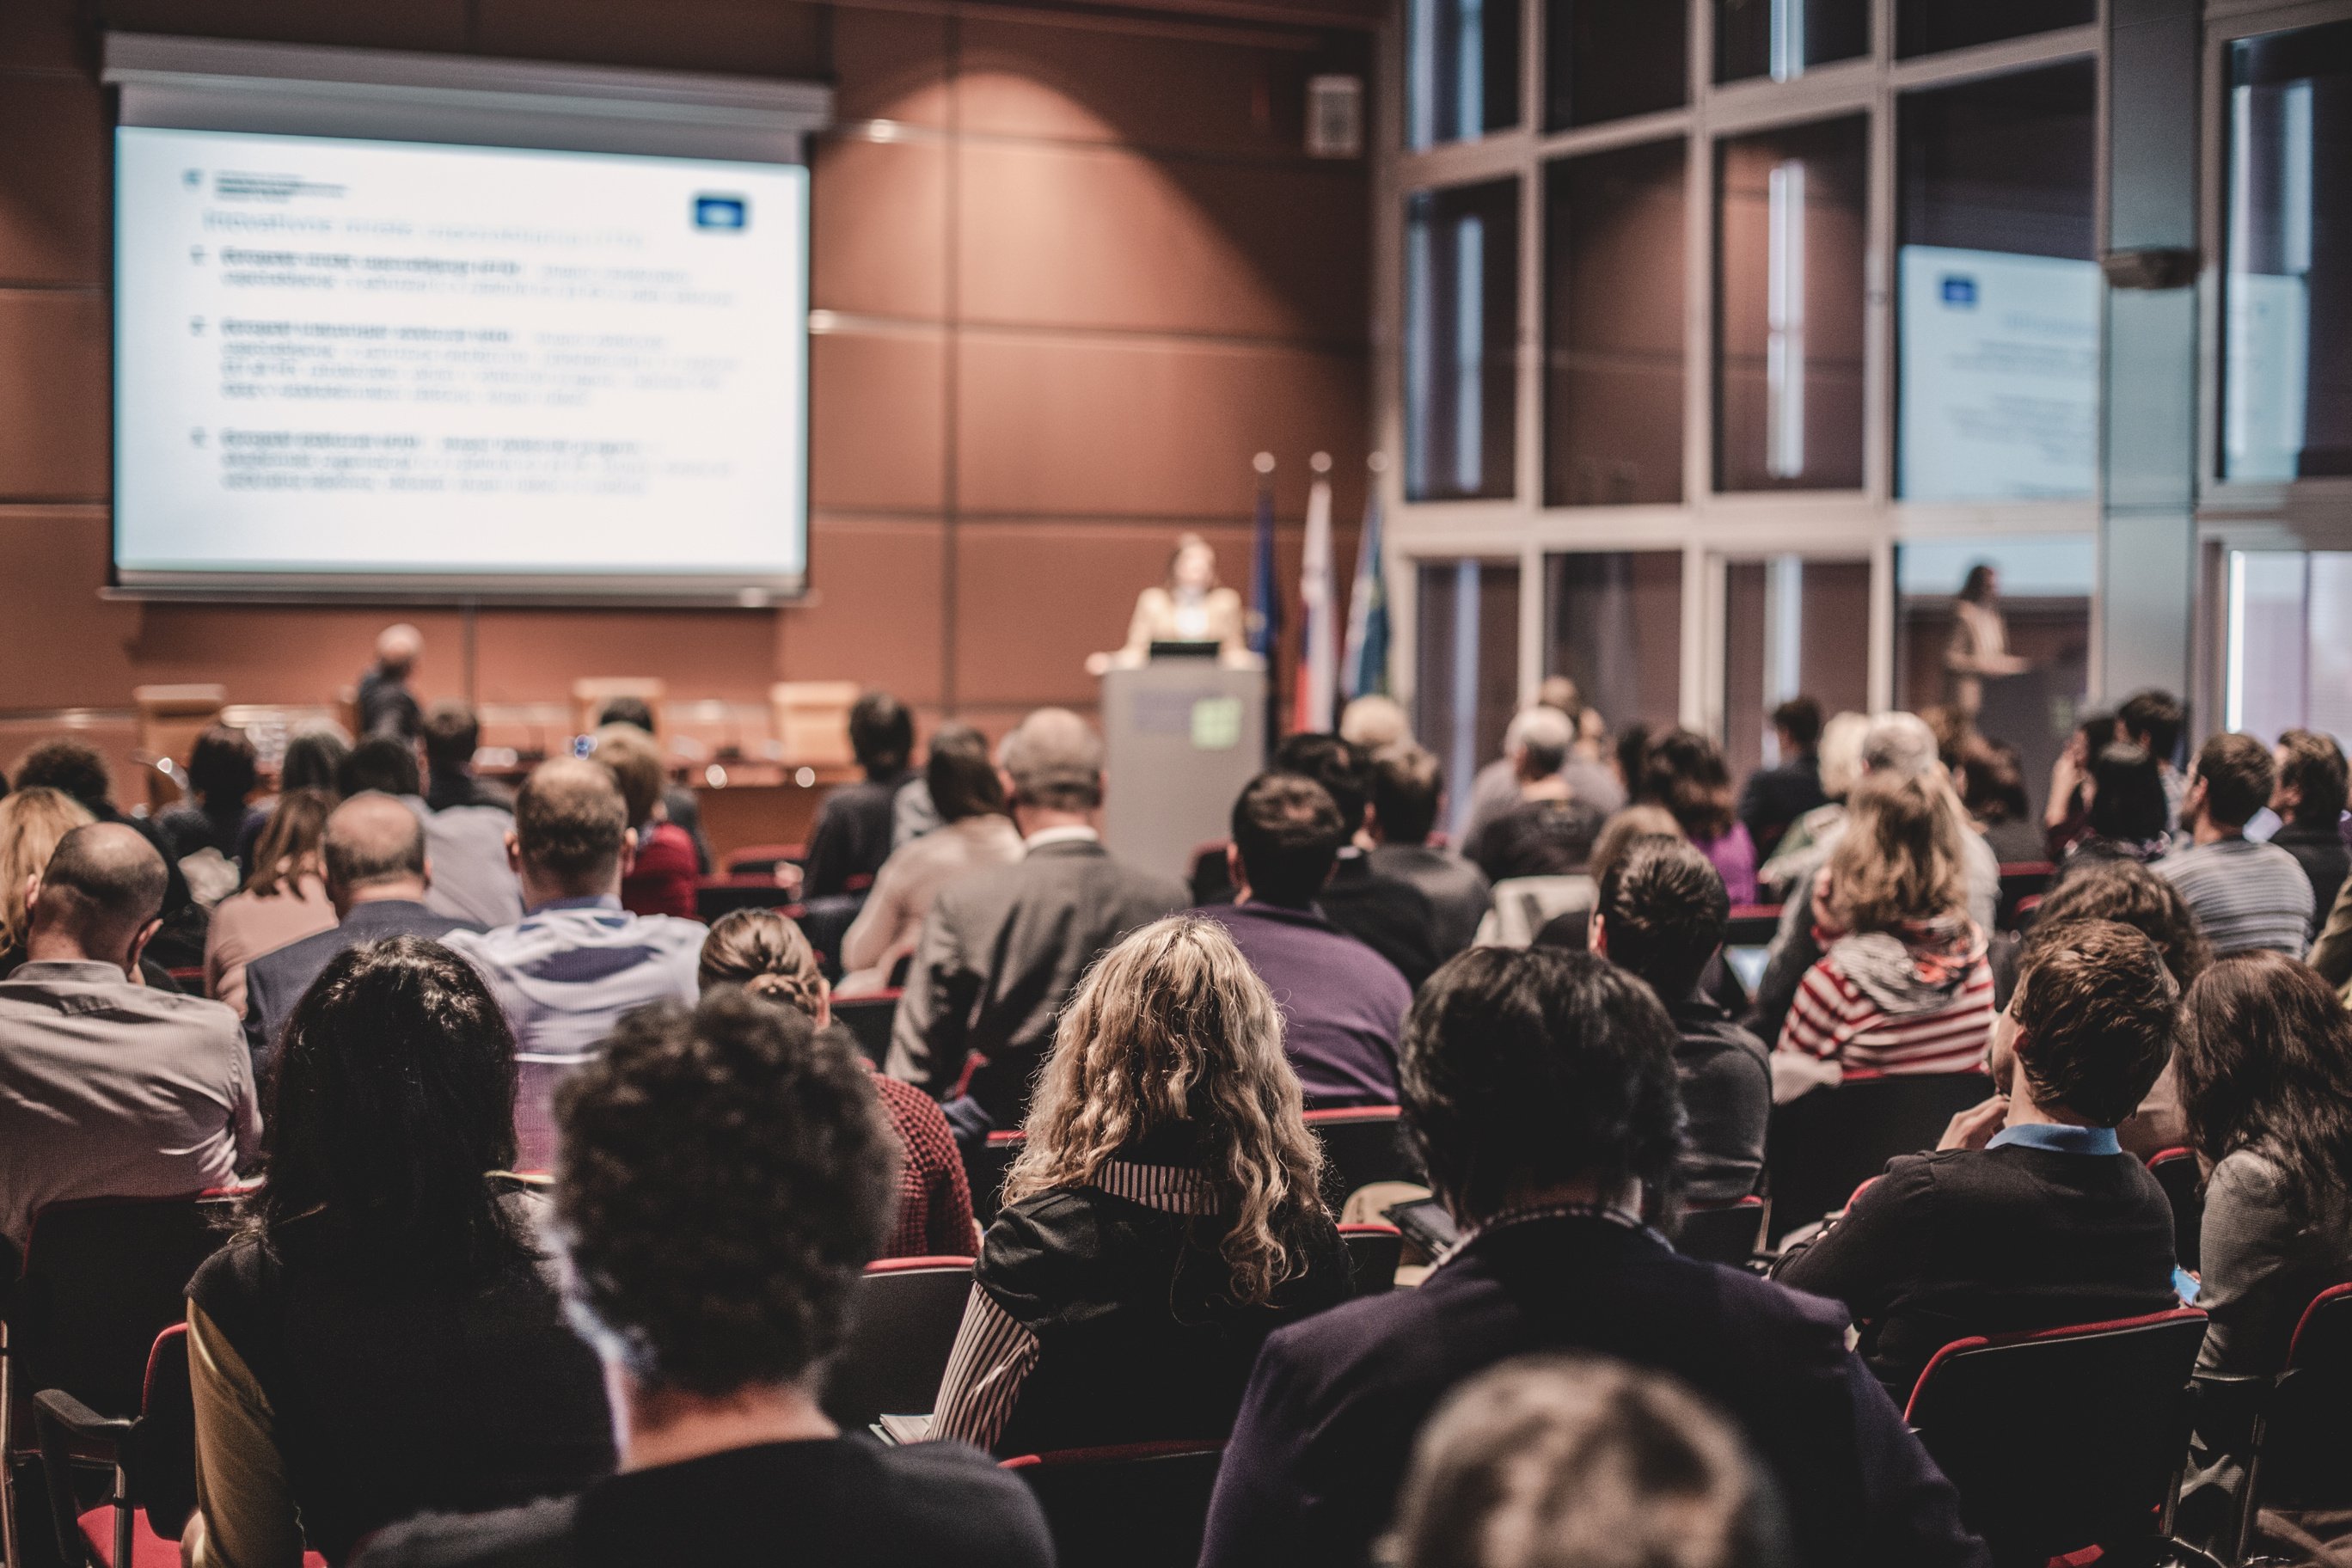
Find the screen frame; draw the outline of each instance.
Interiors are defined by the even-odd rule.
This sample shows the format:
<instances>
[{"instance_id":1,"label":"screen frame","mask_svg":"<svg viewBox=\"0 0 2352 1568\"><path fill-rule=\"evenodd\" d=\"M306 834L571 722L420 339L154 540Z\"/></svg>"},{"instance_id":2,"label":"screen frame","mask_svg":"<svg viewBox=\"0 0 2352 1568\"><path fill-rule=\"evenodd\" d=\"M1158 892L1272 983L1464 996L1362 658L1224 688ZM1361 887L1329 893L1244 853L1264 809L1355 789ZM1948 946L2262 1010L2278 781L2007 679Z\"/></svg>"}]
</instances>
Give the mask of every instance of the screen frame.
<instances>
[{"instance_id":1,"label":"screen frame","mask_svg":"<svg viewBox=\"0 0 2352 1568\"><path fill-rule=\"evenodd\" d=\"M814 249L805 136L832 123L832 89L821 83L110 32L101 73L108 98L108 380L109 557L104 599L260 604L336 602L393 605L768 608L810 599L814 548L810 477L813 437L808 289ZM456 572L125 568L121 561L120 269L115 163L124 127L258 132L457 147L705 159L800 167L802 242L798 506L801 570L795 573Z\"/></svg>"}]
</instances>

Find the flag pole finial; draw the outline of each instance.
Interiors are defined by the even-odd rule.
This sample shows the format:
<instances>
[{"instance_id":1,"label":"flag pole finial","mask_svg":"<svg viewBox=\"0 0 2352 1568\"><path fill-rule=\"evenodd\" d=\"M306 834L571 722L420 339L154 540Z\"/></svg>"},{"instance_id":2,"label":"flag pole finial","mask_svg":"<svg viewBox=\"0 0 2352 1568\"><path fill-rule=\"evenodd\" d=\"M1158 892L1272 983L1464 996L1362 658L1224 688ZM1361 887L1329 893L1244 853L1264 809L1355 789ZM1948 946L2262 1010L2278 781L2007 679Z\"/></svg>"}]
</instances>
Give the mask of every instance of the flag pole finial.
<instances>
[{"instance_id":1,"label":"flag pole finial","mask_svg":"<svg viewBox=\"0 0 2352 1568\"><path fill-rule=\"evenodd\" d=\"M1276 459L1272 452L1261 451L1253 458L1253 466L1256 472L1263 476L1269 476L1274 472L1276 466Z\"/></svg>"},{"instance_id":2,"label":"flag pole finial","mask_svg":"<svg viewBox=\"0 0 2352 1568\"><path fill-rule=\"evenodd\" d=\"M1368 455L1367 465L1370 470L1377 475L1385 472L1389 465L1388 454L1379 451L1373 451Z\"/></svg>"},{"instance_id":3,"label":"flag pole finial","mask_svg":"<svg viewBox=\"0 0 2352 1568\"><path fill-rule=\"evenodd\" d=\"M1309 463L1310 470L1318 475L1328 474L1333 466L1332 459L1328 452L1318 451L1310 455Z\"/></svg>"}]
</instances>

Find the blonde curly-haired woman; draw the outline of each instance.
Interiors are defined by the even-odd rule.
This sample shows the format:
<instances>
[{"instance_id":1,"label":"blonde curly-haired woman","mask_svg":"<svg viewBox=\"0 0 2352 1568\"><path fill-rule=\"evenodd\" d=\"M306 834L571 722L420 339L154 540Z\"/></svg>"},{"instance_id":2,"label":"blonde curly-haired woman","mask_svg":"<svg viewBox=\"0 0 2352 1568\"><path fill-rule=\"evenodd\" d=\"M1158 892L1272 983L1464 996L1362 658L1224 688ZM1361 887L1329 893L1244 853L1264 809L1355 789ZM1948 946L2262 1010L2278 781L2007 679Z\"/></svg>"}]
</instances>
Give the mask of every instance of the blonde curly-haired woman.
<instances>
[{"instance_id":1,"label":"blonde curly-haired woman","mask_svg":"<svg viewBox=\"0 0 2352 1568\"><path fill-rule=\"evenodd\" d=\"M1281 1018L1270 993L1219 924L1178 915L1133 932L1094 966L1062 1018L1027 1119L1025 1145L1007 1177L1006 1206L985 1237L968 1310L937 1402L930 1436L961 1439L1005 1454L1145 1440L1226 1436L1260 1343L1272 1330L1341 1301L1349 1289L1348 1256L1318 1194L1321 1151L1303 1121L1301 1089L1283 1053Z\"/></svg>"}]
</instances>

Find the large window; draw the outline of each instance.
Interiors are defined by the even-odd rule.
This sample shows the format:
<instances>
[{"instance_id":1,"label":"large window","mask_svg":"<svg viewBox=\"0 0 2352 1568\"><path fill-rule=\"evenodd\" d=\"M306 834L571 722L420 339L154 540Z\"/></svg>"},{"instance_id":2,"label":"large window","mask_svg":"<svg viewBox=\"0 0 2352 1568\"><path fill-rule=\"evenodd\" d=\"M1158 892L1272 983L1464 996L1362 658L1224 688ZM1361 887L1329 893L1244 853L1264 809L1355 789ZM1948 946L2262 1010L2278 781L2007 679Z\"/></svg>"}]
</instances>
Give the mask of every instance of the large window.
<instances>
[{"instance_id":1,"label":"large window","mask_svg":"<svg viewBox=\"0 0 2352 1568\"><path fill-rule=\"evenodd\" d=\"M1897 325L1899 372L1896 494L1928 500L2086 498L2095 491L2101 281L2095 259L2096 70L2088 59L1904 96L1898 107Z\"/></svg>"},{"instance_id":2,"label":"large window","mask_svg":"<svg viewBox=\"0 0 2352 1568\"><path fill-rule=\"evenodd\" d=\"M1771 710L1792 697L1810 696L1826 715L1868 710L1867 685L1870 566L1866 560L1820 560L1791 553L1763 559L1726 562L1723 625L1725 748L1735 774L1781 762L1768 718Z\"/></svg>"},{"instance_id":3,"label":"large window","mask_svg":"<svg viewBox=\"0 0 2352 1568\"><path fill-rule=\"evenodd\" d=\"M1513 493L1517 413L1516 324L1517 314L1519 191L1516 179L1413 195L1408 202L1404 363L1407 496L1412 500L1507 497Z\"/></svg>"},{"instance_id":4,"label":"large window","mask_svg":"<svg viewBox=\"0 0 2352 1568\"><path fill-rule=\"evenodd\" d=\"M1413 719L1415 733L1445 764L1449 796L1449 829L1457 832L1471 802L1471 780L1483 762L1499 754L1504 732L1517 706L1520 574L1517 564L1465 560L1422 563L1415 573L1418 605Z\"/></svg>"},{"instance_id":5,"label":"large window","mask_svg":"<svg viewBox=\"0 0 2352 1568\"><path fill-rule=\"evenodd\" d=\"M1408 146L1418 149L1451 142L1473 140L1520 121L1520 7L1517 0L1407 0L1405 134Z\"/></svg>"},{"instance_id":6,"label":"large window","mask_svg":"<svg viewBox=\"0 0 2352 1568\"><path fill-rule=\"evenodd\" d=\"M1545 500L1551 505L1671 503L1682 500L1685 293L1683 268L1659 262L1685 251L1686 142L1678 139L1560 160L1546 169Z\"/></svg>"},{"instance_id":7,"label":"large window","mask_svg":"<svg viewBox=\"0 0 2352 1568\"><path fill-rule=\"evenodd\" d=\"M2229 558L2224 725L2273 740L2284 729L2311 728L2352 740L2352 552L2233 552Z\"/></svg>"},{"instance_id":8,"label":"large window","mask_svg":"<svg viewBox=\"0 0 2352 1568\"><path fill-rule=\"evenodd\" d=\"M1864 479L1864 291L1867 121L1852 117L1749 134L1718 142L1717 157L1717 486L1725 490L1859 489Z\"/></svg>"},{"instance_id":9,"label":"large window","mask_svg":"<svg viewBox=\"0 0 2352 1568\"><path fill-rule=\"evenodd\" d=\"M1896 55L1905 58L1988 43L2058 28L2090 24L2097 19L2096 0L1896 0Z\"/></svg>"},{"instance_id":10,"label":"large window","mask_svg":"<svg viewBox=\"0 0 2352 1568\"><path fill-rule=\"evenodd\" d=\"M2352 213L2352 21L2237 40L2229 48L2228 166L2221 471L2232 479L2280 479L2352 475L2352 241L2343 230Z\"/></svg>"},{"instance_id":11,"label":"large window","mask_svg":"<svg viewBox=\"0 0 2352 1568\"><path fill-rule=\"evenodd\" d=\"M1679 0L1546 0L1547 73L1546 125L1554 130L1594 124L1634 115L1679 108L1687 101L1688 7Z\"/></svg>"},{"instance_id":12,"label":"large window","mask_svg":"<svg viewBox=\"0 0 2352 1568\"><path fill-rule=\"evenodd\" d=\"M1715 80L1724 82L1766 77L1777 81L1793 80L1813 67L1864 56L1870 49L1870 0L1715 0Z\"/></svg>"},{"instance_id":13,"label":"large window","mask_svg":"<svg viewBox=\"0 0 2352 1568\"><path fill-rule=\"evenodd\" d=\"M1546 556L1544 673L1574 679L1583 700L1616 730L1639 721L1655 727L1675 725L1680 708L1683 556L1677 550L1560 552Z\"/></svg>"}]
</instances>

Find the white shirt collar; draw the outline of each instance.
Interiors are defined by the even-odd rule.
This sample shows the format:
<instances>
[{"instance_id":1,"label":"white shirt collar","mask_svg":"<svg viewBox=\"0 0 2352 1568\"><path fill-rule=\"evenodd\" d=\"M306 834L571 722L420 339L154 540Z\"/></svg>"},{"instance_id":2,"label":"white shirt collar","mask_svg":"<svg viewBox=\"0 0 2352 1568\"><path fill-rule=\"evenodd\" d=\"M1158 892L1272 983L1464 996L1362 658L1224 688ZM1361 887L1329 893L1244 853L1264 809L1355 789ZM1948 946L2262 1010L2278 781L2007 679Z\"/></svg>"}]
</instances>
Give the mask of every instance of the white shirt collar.
<instances>
[{"instance_id":1,"label":"white shirt collar","mask_svg":"<svg viewBox=\"0 0 2352 1568\"><path fill-rule=\"evenodd\" d=\"M1098 843L1098 835L1093 827L1083 825L1067 825L1042 829L1024 839L1024 851L1032 851L1050 845L1069 842Z\"/></svg>"}]
</instances>

